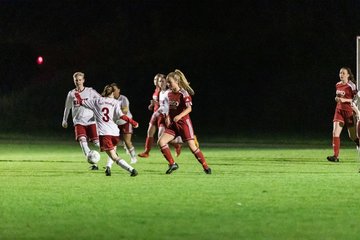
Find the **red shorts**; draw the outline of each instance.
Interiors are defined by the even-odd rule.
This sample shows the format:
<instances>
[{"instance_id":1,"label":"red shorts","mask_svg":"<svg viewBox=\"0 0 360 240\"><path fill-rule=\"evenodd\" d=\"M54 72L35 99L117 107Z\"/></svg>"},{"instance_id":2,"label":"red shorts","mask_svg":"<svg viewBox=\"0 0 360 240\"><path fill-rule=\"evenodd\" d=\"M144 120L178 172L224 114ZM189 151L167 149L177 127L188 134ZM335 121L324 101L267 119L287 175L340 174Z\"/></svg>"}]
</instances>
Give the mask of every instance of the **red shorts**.
<instances>
[{"instance_id":1,"label":"red shorts","mask_svg":"<svg viewBox=\"0 0 360 240\"><path fill-rule=\"evenodd\" d=\"M178 136L182 136L180 137L184 140L183 141L193 140L194 138L194 133L192 123L190 119L191 118L184 120L182 120L182 119L175 123L176 122L172 122L169 127L165 129L165 133L167 133L174 136L175 138Z\"/></svg>"},{"instance_id":2,"label":"red shorts","mask_svg":"<svg viewBox=\"0 0 360 240\"><path fill-rule=\"evenodd\" d=\"M112 150L116 147L120 140L119 136L101 135L99 137L100 147L100 151L105 151Z\"/></svg>"},{"instance_id":3,"label":"red shorts","mask_svg":"<svg viewBox=\"0 0 360 240\"><path fill-rule=\"evenodd\" d=\"M132 134L133 132L133 128L131 124L127 122L127 123L118 126L120 130L120 134Z\"/></svg>"},{"instance_id":4,"label":"red shorts","mask_svg":"<svg viewBox=\"0 0 360 240\"><path fill-rule=\"evenodd\" d=\"M348 111L340 109L335 109L335 113L334 115L333 122L338 122L342 123L348 127L352 127L355 125L356 119L355 121L355 116L352 110L350 111Z\"/></svg>"},{"instance_id":5,"label":"red shorts","mask_svg":"<svg viewBox=\"0 0 360 240\"><path fill-rule=\"evenodd\" d=\"M97 140L99 139L96 127L96 124L93 124L85 126L83 125L78 124L76 125L75 126L75 140L77 140L81 137L84 137L90 140L91 141Z\"/></svg>"}]
</instances>

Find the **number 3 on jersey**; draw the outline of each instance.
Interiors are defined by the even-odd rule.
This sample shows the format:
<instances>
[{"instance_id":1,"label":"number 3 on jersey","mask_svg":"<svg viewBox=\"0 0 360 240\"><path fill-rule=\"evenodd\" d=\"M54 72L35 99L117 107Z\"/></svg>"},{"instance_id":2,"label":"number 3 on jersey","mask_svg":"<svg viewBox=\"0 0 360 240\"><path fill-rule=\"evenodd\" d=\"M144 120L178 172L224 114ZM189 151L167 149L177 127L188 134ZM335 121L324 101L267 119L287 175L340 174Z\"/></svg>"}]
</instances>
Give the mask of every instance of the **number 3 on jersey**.
<instances>
[{"instance_id":1,"label":"number 3 on jersey","mask_svg":"<svg viewBox=\"0 0 360 240\"><path fill-rule=\"evenodd\" d=\"M104 122L108 122L110 120L109 113L109 109L105 107L103 108L102 109L103 115L102 119Z\"/></svg>"}]
</instances>

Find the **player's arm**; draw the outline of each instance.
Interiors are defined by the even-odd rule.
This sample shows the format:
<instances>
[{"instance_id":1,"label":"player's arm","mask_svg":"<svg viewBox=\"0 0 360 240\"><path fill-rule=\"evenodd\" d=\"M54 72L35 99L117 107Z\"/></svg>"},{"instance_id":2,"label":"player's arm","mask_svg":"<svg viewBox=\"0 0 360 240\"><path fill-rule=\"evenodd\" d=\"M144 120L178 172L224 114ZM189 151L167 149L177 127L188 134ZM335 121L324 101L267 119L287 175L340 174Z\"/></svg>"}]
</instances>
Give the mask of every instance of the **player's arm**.
<instances>
[{"instance_id":1,"label":"player's arm","mask_svg":"<svg viewBox=\"0 0 360 240\"><path fill-rule=\"evenodd\" d=\"M340 97L335 97L335 101L337 102L346 103L352 103L353 101L353 99L344 98Z\"/></svg>"},{"instance_id":2,"label":"player's arm","mask_svg":"<svg viewBox=\"0 0 360 240\"><path fill-rule=\"evenodd\" d=\"M63 128L67 128L68 126L67 120L71 109L72 105L71 95L70 92L69 92L65 101L65 106L63 115L62 126Z\"/></svg>"},{"instance_id":3,"label":"player's arm","mask_svg":"<svg viewBox=\"0 0 360 240\"><path fill-rule=\"evenodd\" d=\"M130 104L128 99L125 97L124 96L124 100L122 102L121 106L121 110L123 113L123 114L127 115L127 114L129 110L129 104Z\"/></svg>"},{"instance_id":4,"label":"player's arm","mask_svg":"<svg viewBox=\"0 0 360 240\"><path fill-rule=\"evenodd\" d=\"M358 108L360 102L359 93L358 91L357 95L356 93L351 104L352 109L355 113L358 120L360 120L360 112Z\"/></svg>"},{"instance_id":5,"label":"player's arm","mask_svg":"<svg viewBox=\"0 0 360 240\"><path fill-rule=\"evenodd\" d=\"M119 125L124 124L120 122L124 121L130 123L134 128L138 128L139 126L138 122L137 122L131 118L130 118L124 114L121 110L120 104L118 104L115 106L114 113L114 120L117 125Z\"/></svg>"},{"instance_id":6,"label":"player's arm","mask_svg":"<svg viewBox=\"0 0 360 240\"><path fill-rule=\"evenodd\" d=\"M176 122L178 121L183 117L188 114L192 111L192 107L191 104L187 104L187 107L179 114L174 117L173 121Z\"/></svg>"},{"instance_id":7,"label":"player's arm","mask_svg":"<svg viewBox=\"0 0 360 240\"><path fill-rule=\"evenodd\" d=\"M96 100L97 99L92 99L86 100L82 99L79 93L77 92L75 92L75 97L80 106L82 106L89 109L93 110L95 108L94 103Z\"/></svg>"}]
</instances>

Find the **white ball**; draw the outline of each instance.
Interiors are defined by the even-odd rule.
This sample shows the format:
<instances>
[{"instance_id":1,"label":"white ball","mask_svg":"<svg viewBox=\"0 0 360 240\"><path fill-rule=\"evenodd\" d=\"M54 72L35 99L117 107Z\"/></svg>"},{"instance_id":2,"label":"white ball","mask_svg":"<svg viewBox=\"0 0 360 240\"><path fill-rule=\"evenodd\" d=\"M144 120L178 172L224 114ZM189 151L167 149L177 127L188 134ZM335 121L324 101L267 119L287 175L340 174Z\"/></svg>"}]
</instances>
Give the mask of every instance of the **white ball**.
<instances>
[{"instance_id":1,"label":"white ball","mask_svg":"<svg viewBox=\"0 0 360 240\"><path fill-rule=\"evenodd\" d=\"M100 153L95 150L91 150L88 154L87 157L87 161L91 164L95 164L99 162L100 160Z\"/></svg>"}]
</instances>

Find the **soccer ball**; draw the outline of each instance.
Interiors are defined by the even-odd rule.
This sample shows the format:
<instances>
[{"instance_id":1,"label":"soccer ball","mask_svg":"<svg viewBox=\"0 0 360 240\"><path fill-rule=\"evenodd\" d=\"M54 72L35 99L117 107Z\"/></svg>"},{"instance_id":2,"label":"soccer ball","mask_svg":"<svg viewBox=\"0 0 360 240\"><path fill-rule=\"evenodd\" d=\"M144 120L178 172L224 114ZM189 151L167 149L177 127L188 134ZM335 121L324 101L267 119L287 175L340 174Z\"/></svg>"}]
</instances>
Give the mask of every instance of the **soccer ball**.
<instances>
[{"instance_id":1,"label":"soccer ball","mask_svg":"<svg viewBox=\"0 0 360 240\"><path fill-rule=\"evenodd\" d=\"M88 153L87 157L87 161L91 164L94 164L98 163L100 159L100 155L99 152L95 151L97 150L92 150Z\"/></svg>"}]
</instances>

